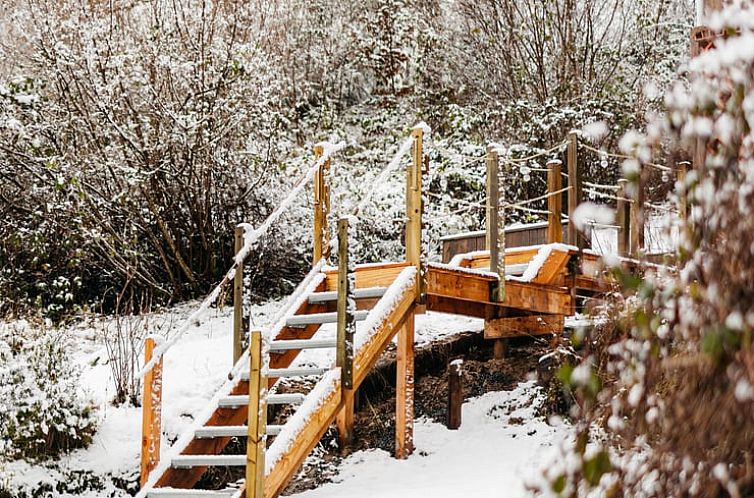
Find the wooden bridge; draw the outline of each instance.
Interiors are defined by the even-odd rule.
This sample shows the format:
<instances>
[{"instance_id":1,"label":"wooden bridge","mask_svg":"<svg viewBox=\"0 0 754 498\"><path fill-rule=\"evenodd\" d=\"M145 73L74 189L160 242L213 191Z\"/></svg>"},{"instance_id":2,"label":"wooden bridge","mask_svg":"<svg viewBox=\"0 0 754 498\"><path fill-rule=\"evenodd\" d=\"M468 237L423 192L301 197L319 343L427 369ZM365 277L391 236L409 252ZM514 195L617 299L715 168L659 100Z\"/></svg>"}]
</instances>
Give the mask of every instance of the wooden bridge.
<instances>
[{"instance_id":1,"label":"wooden bridge","mask_svg":"<svg viewBox=\"0 0 754 498\"><path fill-rule=\"evenodd\" d=\"M346 447L352 438L355 393L388 345L397 337L396 458L406 458L413 450L414 316L427 310L485 319L485 337L496 341L496 353L502 352L502 339L520 335L556 334L563 330L564 317L574 314L577 295L599 293L603 288L598 255L587 250L584 238L561 223L562 193L560 163L550 162L548 205L550 215L544 244L505 248L504 208L497 194L498 153L491 149L487 155L488 191L486 249L449 255L445 263L425 263L421 250L423 141L425 130L419 126L412 132L412 158L406 181L406 257L404 261L353 265L348 256L349 221L347 217L338 221L338 268L328 266L330 241L327 218L330 209L329 190L326 180L332 153L326 146L315 149L318 159L311 177L314 184L314 268L298 287L267 333L244 330L243 301L243 261L259 232L246 227L237 231L238 258L219 287L233 282L235 307L234 344L235 365L229 379L217 392L206 411L190 432L182 435L168 454L160 455L161 356L169 345L147 340L142 445L142 489L137 497L190 497L224 496L266 498L277 497L333 422L337 424L341 443ZM239 487L213 491L193 489L209 467L245 467L245 480ZM327 348L335 354L322 364L300 363L301 351ZM292 415L281 425L268 425L268 406L287 405ZM573 138L568 152L570 191L579 191L575 154L576 142ZM227 447L232 438L247 438L246 454L227 454ZM317 380L309 390L281 379ZM628 226L624 226L620 237L623 250L631 246ZM579 198L570 194L568 202L570 213ZM203 306L221 294L216 289ZM240 346L246 336L250 345L245 351ZM325 324L336 324L336 335L330 329ZM562 243L564 233L570 239L568 245Z\"/></svg>"}]
</instances>

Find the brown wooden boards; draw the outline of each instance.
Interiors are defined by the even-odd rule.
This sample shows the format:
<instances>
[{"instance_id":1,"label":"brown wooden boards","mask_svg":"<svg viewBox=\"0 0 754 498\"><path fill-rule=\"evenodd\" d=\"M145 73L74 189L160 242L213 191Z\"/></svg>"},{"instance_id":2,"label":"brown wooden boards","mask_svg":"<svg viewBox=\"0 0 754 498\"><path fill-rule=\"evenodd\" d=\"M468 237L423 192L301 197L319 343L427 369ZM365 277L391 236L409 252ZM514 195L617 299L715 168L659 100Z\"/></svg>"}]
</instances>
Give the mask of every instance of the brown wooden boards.
<instances>
[{"instance_id":1,"label":"brown wooden boards","mask_svg":"<svg viewBox=\"0 0 754 498\"><path fill-rule=\"evenodd\" d=\"M361 265L357 265L355 269L356 276L355 283L355 288L384 287L389 287L401 271L409 265L406 261L399 263L385 263ZM324 272L326 275L326 282L325 291L337 291L338 273L336 269L329 269Z\"/></svg>"},{"instance_id":2,"label":"brown wooden boards","mask_svg":"<svg viewBox=\"0 0 754 498\"><path fill-rule=\"evenodd\" d=\"M485 322L484 335L485 339L497 339L524 336L532 336L561 333L564 327L565 316L561 315L533 315L535 316L503 318L488 320Z\"/></svg>"}]
</instances>

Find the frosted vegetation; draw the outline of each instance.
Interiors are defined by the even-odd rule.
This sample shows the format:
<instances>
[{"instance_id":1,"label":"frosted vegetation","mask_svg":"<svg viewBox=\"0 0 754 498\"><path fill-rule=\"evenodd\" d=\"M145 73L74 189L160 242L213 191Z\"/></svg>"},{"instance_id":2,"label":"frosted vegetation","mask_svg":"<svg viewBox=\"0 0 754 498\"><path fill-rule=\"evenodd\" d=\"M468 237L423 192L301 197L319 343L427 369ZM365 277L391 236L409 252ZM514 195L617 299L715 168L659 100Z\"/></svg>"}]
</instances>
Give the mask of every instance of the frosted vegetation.
<instances>
[{"instance_id":1,"label":"frosted vegetation","mask_svg":"<svg viewBox=\"0 0 754 498\"><path fill-rule=\"evenodd\" d=\"M688 194L690 219L679 225L678 272L649 268L643 279L615 270L623 288L602 312L604 325L582 340L584 362L560 373L576 404L571 414L579 434L559 465L551 466L541 490L558 496L746 496L754 490L750 459L754 373L751 351L752 310L752 153L754 12L737 4L710 22L732 37L689 65L686 57L694 9L687 0L619 0L543 2L539 0L366 0L296 0L228 2L155 1L126 4L0 0L0 316L27 320L0 328L0 462L22 458L36 463L90 443L99 416L77 386L79 376L70 359L70 339L58 326L92 313L113 313L116 321L102 332L116 384L110 403L138 406L139 383L134 374L144 336L171 328L144 318L153 309L203 295L223 276L233 258L233 228L242 222L258 228L313 163L312 144L325 140L346 145L334 158L331 174L334 217L359 211L353 247L357 261L396 259L403 254L404 177L399 163L391 175L381 175L416 122L425 121L433 128L427 147L430 162L425 209L429 258L437 258L438 236L484 227L484 163L478 160L492 141L511 159L550 150L535 160L502 166L504 194L510 202L541 195L545 189L544 162L559 155L566 132L579 128L594 147L663 163L699 139L714 138L706 167L678 185L657 170L647 179L647 196L653 203ZM311 193L309 189L251 250L248 287L255 301L289 293L311 267ZM610 186L622 175L637 182L636 163L585 151L585 179ZM603 209L587 204L580 218L610 221ZM542 220L536 212L509 211L508 222Z\"/></svg>"}]
</instances>

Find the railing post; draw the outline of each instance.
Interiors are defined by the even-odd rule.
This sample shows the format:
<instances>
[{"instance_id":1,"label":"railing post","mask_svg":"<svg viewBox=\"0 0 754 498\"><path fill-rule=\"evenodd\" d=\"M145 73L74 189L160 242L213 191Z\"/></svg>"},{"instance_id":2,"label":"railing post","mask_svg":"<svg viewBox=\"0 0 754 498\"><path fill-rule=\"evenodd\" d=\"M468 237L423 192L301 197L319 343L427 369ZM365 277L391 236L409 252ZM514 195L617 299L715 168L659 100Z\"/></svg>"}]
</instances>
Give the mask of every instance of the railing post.
<instances>
[{"instance_id":1,"label":"railing post","mask_svg":"<svg viewBox=\"0 0 754 498\"><path fill-rule=\"evenodd\" d=\"M245 264L241 262L236 270L233 285L233 365L235 365L242 355L243 351L242 345L244 324L243 309L243 302L244 272ZM238 254L243 249L245 229L240 225L235 228L235 253Z\"/></svg>"},{"instance_id":2,"label":"railing post","mask_svg":"<svg viewBox=\"0 0 754 498\"><path fill-rule=\"evenodd\" d=\"M352 443L353 433L354 405L353 362L353 350L354 344L356 303L353 291L355 280L353 268L350 263L348 251L349 223L347 218L341 218L338 223L339 262L338 270L337 305L337 365L341 370L341 390L343 394L343 406L337 416L337 424L339 431L339 438L341 451L345 451Z\"/></svg>"},{"instance_id":3,"label":"railing post","mask_svg":"<svg viewBox=\"0 0 754 498\"><path fill-rule=\"evenodd\" d=\"M140 483L143 488L146 483L151 472L159 462L160 456L161 432L161 405L163 360L162 358L146 373L143 379L142 422L141 465ZM149 336L145 341L144 353L145 357L145 364L151 361L155 345L155 339Z\"/></svg>"},{"instance_id":4,"label":"railing post","mask_svg":"<svg viewBox=\"0 0 754 498\"><path fill-rule=\"evenodd\" d=\"M549 244L562 242L563 237L562 218L562 193L554 194L562 189L562 179L561 175L562 163L560 160L552 160L547 163L548 177L548 220L547 241Z\"/></svg>"},{"instance_id":5,"label":"railing post","mask_svg":"<svg viewBox=\"0 0 754 498\"><path fill-rule=\"evenodd\" d=\"M406 197L406 211L407 219L405 240L406 250L406 259L409 263L417 268L418 276L416 286L416 303L423 303L426 290L425 277L421 258L422 254L421 242L422 222L422 176L424 131L422 127L418 126L411 131L414 142L412 150L412 163L407 172Z\"/></svg>"},{"instance_id":6,"label":"railing post","mask_svg":"<svg viewBox=\"0 0 754 498\"><path fill-rule=\"evenodd\" d=\"M487 247L490 252L490 271L499 275L500 279L492 297L497 302L503 302L505 295L505 218L502 203L503 196L499 187L499 158L497 149L490 144L487 148L486 164L487 168L487 221L486 226L487 240Z\"/></svg>"},{"instance_id":7,"label":"railing post","mask_svg":"<svg viewBox=\"0 0 754 498\"><path fill-rule=\"evenodd\" d=\"M643 163L639 163L639 171L638 180L636 183L636 189L630 211L631 223L631 257L638 258L640 256L645 244L645 235L644 231L645 221L645 211L644 206L645 200L644 183L645 168Z\"/></svg>"},{"instance_id":8,"label":"railing post","mask_svg":"<svg viewBox=\"0 0 754 498\"><path fill-rule=\"evenodd\" d=\"M246 496L250 498L264 498L265 457L266 443L266 430L267 408L266 402L267 380L262 369L263 364L262 357L262 340L260 330L251 331L249 356L250 360L249 391L247 434Z\"/></svg>"},{"instance_id":9,"label":"railing post","mask_svg":"<svg viewBox=\"0 0 754 498\"><path fill-rule=\"evenodd\" d=\"M572 219L574 213L582 198L582 186L580 172L578 165L578 133L572 130L568 135L567 161L568 179L570 189L568 193L568 213L569 217L568 232L568 244L576 246L580 249L585 248L585 239L578 231L576 225Z\"/></svg>"},{"instance_id":10,"label":"railing post","mask_svg":"<svg viewBox=\"0 0 754 498\"><path fill-rule=\"evenodd\" d=\"M628 180L624 179L618 179L617 204L617 222L619 226L618 241L617 251L619 256L624 257L628 255L630 244L630 236L631 222L629 202L627 198L627 190Z\"/></svg>"},{"instance_id":11,"label":"railing post","mask_svg":"<svg viewBox=\"0 0 754 498\"><path fill-rule=\"evenodd\" d=\"M446 425L448 429L455 430L459 429L461 425L462 415L463 394L462 381L463 359L454 359L448 365L448 387L447 414Z\"/></svg>"},{"instance_id":12,"label":"railing post","mask_svg":"<svg viewBox=\"0 0 754 498\"><path fill-rule=\"evenodd\" d=\"M414 418L414 361L415 315L413 307L407 315L404 323L398 333L396 368L396 411L395 415L396 459L406 459L414 450L413 438Z\"/></svg>"},{"instance_id":13,"label":"railing post","mask_svg":"<svg viewBox=\"0 0 754 498\"><path fill-rule=\"evenodd\" d=\"M313 256L313 265L316 265L322 258L329 259L330 253L330 233L328 221L328 215L330 211L330 187L327 180L331 162L329 158L316 170L314 178L314 223ZM324 153L324 147L321 143L314 146L315 159L319 160Z\"/></svg>"},{"instance_id":14,"label":"railing post","mask_svg":"<svg viewBox=\"0 0 754 498\"><path fill-rule=\"evenodd\" d=\"M678 163L676 172L677 176L677 182L680 186L679 197L679 218L684 222L688 219L688 199L686 181L689 164L686 160Z\"/></svg>"}]
</instances>

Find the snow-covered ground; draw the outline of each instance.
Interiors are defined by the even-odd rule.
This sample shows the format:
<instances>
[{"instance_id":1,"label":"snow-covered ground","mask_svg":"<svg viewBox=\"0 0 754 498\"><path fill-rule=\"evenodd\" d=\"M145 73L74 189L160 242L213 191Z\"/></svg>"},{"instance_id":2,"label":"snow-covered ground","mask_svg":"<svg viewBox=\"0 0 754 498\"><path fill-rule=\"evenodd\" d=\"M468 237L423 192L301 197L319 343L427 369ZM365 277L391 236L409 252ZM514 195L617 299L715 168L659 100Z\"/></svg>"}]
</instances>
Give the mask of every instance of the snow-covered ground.
<instances>
[{"instance_id":1,"label":"snow-covered ground","mask_svg":"<svg viewBox=\"0 0 754 498\"><path fill-rule=\"evenodd\" d=\"M523 495L525 478L538 474L543 455L567 433L532 417L530 402L536 397L536 389L529 382L510 392L491 393L464 405L464 426L458 431L448 431L441 425L425 420L416 421L417 452L408 460L400 463L381 451L360 452L348 458L340 470L340 482L302 496L337 496L361 489L358 496L422 496L429 493L448 497L462 489L483 496L491 496L501 489L506 489L506 496ZM134 482L138 472L141 426L141 409L128 406L114 407L111 403L114 393L112 375L102 337L102 330L113 325L112 320L96 319L71 329L79 345L75 358L81 370L81 391L97 405L100 419L99 428L90 447L67 455L53 465L32 465L21 461L0 465L0 481L12 489L33 489L43 482L55 483L72 471L90 472L102 478L105 490L75 496L127 496L112 485L111 476ZM213 310L202 324L191 328L164 357L163 424L162 454L168 451L169 443L175 440L205 408L219 386L226 381L231 365L232 309ZM483 330L483 320L429 312L417 317L416 341L419 346L463 332ZM195 303L188 303L147 319L156 328L177 324L195 307ZM252 309L253 326L265 327L273 318L283 301L273 301ZM318 355L332 355L333 351L313 350L300 355L297 364L328 362ZM334 326L324 326L317 336L325 337L335 332ZM521 425L508 423L511 416L521 417Z\"/></svg>"},{"instance_id":2,"label":"snow-covered ground","mask_svg":"<svg viewBox=\"0 0 754 498\"><path fill-rule=\"evenodd\" d=\"M460 496L511 498L526 496L526 486L541 482L542 466L557 457L560 444L566 441L571 433L567 425L552 426L533 415L539 399L539 390L533 382L526 382L509 392L493 392L470 400L463 405L462 425L458 431L447 430L444 425L423 419L416 422L414 435L416 450L407 460L396 460L387 452L380 450L359 451L346 458L340 466L337 481L294 496L298 498L394 498L421 498L429 496L436 498L456 498Z\"/></svg>"}]
</instances>

